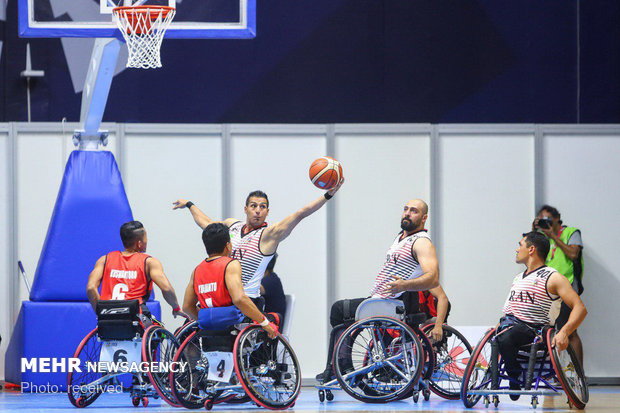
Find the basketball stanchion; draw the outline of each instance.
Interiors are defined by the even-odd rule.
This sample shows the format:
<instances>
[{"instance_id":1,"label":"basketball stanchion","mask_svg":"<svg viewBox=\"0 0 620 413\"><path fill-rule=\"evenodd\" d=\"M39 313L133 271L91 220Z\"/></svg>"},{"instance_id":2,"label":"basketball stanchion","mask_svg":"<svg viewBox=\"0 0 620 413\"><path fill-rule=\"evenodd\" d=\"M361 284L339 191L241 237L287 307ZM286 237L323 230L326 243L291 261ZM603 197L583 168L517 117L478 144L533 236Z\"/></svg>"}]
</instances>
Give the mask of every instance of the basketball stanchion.
<instances>
[{"instance_id":1,"label":"basketball stanchion","mask_svg":"<svg viewBox=\"0 0 620 413\"><path fill-rule=\"evenodd\" d=\"M145 69L162 67L160 53L161 46L165 33L173 19L175 14L175 8L167 6L125 6L113 8L113 12L119 28L127 45L129 54L126 67L131 68L140 68Z\"/></svg>"}]
</instances>

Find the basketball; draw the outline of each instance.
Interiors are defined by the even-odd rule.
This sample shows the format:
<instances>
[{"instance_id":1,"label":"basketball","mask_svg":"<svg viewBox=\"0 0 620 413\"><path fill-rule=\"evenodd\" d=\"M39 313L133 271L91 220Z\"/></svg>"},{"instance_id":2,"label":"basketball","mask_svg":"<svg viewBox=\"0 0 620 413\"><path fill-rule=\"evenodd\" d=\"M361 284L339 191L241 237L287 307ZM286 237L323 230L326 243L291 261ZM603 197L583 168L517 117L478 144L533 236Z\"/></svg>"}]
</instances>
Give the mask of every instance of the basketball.
<instances>
[{"instance_id":1,"label":"basketball","mask_svg":"<svg viewBox=\"0 0 620 413\"><path fill-rule=\"evenodd\" d=\"M330 190L338 183L343 175L343 169L341 164L336 160L330 157L324 156L313 161L309 169L309 177L313 184L317 187L324 190Z\"/></svg>"}]
</instances>

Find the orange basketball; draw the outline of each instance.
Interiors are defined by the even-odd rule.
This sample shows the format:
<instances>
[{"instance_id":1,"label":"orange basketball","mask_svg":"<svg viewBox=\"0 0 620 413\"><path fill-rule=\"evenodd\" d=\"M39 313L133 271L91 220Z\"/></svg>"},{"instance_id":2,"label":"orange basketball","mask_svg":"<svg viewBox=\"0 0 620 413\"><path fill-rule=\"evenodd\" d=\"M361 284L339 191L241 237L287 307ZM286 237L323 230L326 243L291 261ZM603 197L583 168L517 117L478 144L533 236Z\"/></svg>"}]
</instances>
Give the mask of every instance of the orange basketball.
<instances>
[{"instance_id":1,"label":"orange basketball","mask_svg":"<svg viewBox=\"0 0 620 413\"><path fill-rule=\"evenodd\" d=\"M317 187L324 190L330 190L338 183L343 175L343 169L341 164L336 160L330 157L325 156L317 159L311 164L309 171L309 177L313 184Z\"/></svg>"}]
</instances>

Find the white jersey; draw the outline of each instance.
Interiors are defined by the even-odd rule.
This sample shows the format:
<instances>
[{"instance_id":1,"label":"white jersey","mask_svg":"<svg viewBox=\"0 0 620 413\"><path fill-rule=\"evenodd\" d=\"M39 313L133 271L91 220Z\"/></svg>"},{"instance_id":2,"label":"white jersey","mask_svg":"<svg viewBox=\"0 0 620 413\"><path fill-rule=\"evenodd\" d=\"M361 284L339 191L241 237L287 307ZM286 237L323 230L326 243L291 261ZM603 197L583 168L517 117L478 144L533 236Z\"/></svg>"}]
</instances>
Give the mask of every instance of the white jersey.
<instances>
[{"instance_id":1,"label":"white jersey","mask_svg":"<svg viewBox=\"0 0 620 413\"><path fill-rule=\"evenodd\" d=\"M552 324L559 313L561 300L558 295L553 295L549 293L547 286L550 276L558 271L551 267L544 266L529 273L524 272L516 275L503 309L503 314L511 314L520 320L529 323L541 325Z\"/></svg>"},{"instance_id":2,"label":"white jersey","mask_svg":"<svg viewBox=\"0 0 620 413\"><path fill-rule=\"evenodd\" d=\"M242 281L245 293L251 298L256 298L260 296L260 286L266 267L273 257L273 254L267 256L262 254L259 247L261 237L266 225L251 231L243 235L244 222L238 221L229 227L232 247L231 258L239 260L242 270Z\"/></svg>"},{"instance_id":3,"label":"white jersey","mask_svg":"<svg viewBox=\"0 0 620 413\"><path fill-rule=\"evenodd\" d=\"M430 239L426 230L421 230L401 239L403 232L399 233L391 246L388 250L386 255L386 259L376 279L370 295L375 298L398 298L403 293L391 294L384 292L387 284L397 279L407 280L416 278L422 275L423 271L417 259L413 254L413 244L420 238Z\"/></svg>"}]
</instances>

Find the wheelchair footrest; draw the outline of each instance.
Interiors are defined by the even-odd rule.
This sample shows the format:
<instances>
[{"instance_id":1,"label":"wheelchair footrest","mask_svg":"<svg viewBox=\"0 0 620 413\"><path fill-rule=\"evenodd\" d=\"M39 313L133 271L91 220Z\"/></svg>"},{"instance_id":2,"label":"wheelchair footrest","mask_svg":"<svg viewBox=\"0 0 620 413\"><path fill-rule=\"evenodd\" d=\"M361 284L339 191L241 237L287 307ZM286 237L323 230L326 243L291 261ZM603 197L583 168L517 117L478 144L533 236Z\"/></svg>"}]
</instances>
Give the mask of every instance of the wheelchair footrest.
<instances>
[{"instance_id":1,"label":"wheelchair footrest","mask_svg":"<svg viewBox=\"0 0 620 413\"><path fill-rule=\"evenodd\" d=\"M315 385L314 387L318 390L331 390L336 391L341 389L336 379L334 379L330 381L323 384Z\"/></svg>"},{"instance_id":2,"label":"wheelchair footrest","mask_svg":"<svg viewBox=\"0 0 620 413\"><path fill-rule=\"evenodd\" d=\"M500 390L468 390L467 395L506 395L545 396L556 396L561 393L549 390L516 390L502 389Z\"/></svg>"}]
</instances>

